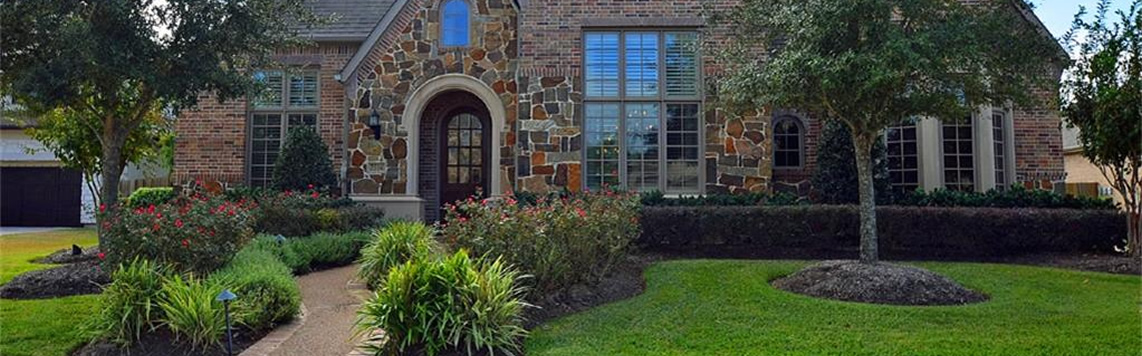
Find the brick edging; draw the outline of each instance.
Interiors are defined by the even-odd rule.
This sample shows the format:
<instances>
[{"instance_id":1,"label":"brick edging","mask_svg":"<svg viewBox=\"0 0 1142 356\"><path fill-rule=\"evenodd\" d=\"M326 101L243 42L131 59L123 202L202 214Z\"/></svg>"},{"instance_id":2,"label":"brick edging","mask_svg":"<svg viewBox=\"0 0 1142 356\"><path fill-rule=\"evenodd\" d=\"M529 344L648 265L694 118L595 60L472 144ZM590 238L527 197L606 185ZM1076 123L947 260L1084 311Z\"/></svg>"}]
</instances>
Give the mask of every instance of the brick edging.
<instances>
[{"instance_id":1,"label":"brick edging","mask_svg":"<svg viewBox=\"0 0 1142 356\"><path fill-rule=\"evenodd\" d=\"M306 316L308 312L303 302L300 306L300 314L292 321L275 329L256 343L239 354L239 356L268 356L279 348L281 344L292 337L305 323Z\"/></svg>"}]
</instances>

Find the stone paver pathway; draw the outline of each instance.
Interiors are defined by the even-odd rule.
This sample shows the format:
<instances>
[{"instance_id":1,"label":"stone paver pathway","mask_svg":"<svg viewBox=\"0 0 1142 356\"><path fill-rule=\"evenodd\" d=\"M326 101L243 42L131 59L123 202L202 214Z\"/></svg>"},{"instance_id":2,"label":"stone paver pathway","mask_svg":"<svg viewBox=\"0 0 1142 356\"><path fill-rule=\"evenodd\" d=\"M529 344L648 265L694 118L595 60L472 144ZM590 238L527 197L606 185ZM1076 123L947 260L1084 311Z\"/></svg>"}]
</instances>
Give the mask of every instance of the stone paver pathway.
<instances>
[{"instance_id":1,"label":"stone paver pathway","mask_svg":"<svg viewBox=\"0 0 1142 356\"><path fill-rule=\"evenodd\" d=\"M305 315L291 331L289 326L282 327L283 335L278 336L278 340L273 340L273 333L242 356L306 356L327 355L338 356L350 354L359 343L359 339L353 338L356 312L369 293L363 284L357 283L354 278L357 271L356 265L313 273L299 277Z\"/></svg>"}]
</instances>

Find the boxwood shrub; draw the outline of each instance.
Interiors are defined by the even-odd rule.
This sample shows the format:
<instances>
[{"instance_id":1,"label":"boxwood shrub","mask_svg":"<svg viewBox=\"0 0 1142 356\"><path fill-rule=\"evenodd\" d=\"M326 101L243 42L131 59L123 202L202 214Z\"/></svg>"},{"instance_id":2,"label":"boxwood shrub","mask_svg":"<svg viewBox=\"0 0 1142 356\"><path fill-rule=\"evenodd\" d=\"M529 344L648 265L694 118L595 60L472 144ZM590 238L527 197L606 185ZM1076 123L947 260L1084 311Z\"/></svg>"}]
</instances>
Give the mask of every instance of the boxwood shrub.
<instances>
[{"instance_id":1,"label":"boxwood shrub","mask_svg":"<svg viewBox=\"0 0 1142 356\"><path fill-rule=\"evenodd\" d=\"M1105 210L895 207L879 207L878 212L879 244L883 257L936 258L987 258L1042 252L1110 252L1125 239L1126 219L1120 212ZM859 239L859 218L856 206L832 206L817 205L786 207L647 207L642 210L640 246L651 249L683 253L808 258L856 257Z\"/></svg>"},{"instance_id":2,"label":"boxwood shrub","mask_svg":"<svg viewBox=\"0 0 1142 356\"><path fill-rule=\"evenodd\" d=\"M129 195L126 201L126 206L131 209L147 207L151 205L159 205L173 200L177 195L172 187L144 187L137 189Z\"/></svg>"}]
</instances>

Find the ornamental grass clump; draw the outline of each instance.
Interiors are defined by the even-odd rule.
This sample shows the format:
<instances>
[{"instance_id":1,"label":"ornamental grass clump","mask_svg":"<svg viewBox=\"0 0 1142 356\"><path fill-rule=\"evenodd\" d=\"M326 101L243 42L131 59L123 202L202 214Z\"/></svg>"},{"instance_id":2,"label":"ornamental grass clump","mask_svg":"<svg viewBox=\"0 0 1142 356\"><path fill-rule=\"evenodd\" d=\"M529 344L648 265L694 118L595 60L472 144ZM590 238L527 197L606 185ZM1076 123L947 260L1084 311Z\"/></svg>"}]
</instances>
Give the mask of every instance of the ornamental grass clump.
<instances>
[{"instance_id":1,"label":"ornamental grass clump","mask_svg":"<svg viewBox=\"0 0 1142 356\"><path fill-rule=\"evenodd\" d=\"M522 300L525 292L520 282L523 276L500 259L488 263L472 259L462 250L448 258L407 262L393 268L387 275L386 281L370 300L365 303L360 311L357 326L360 333L370 333L378 329L384 331L383 336L369 342L368 350L375 355L396 355L413 354L436 355L442 353L461 352L470 355L499 353L511 355L520 353L519 342L527 335L522 314L529 305Z\"/></svg>"},{"instance_id":2,"label":"ornamental grass clump","mask_svg":"<svg viewBox=\"0 0 1142 356\"><path fill-rule=\"evenodd\" d=\"M94 340L108 340L124 346L129 345L139 340L142 334L153 331L156 326L155 322L163 313L158 305L163 285L169 271L164 266L137 258L118 268L111 274L112 282L105 287L99 301L99 309L85 327Z\"/></svg>"},{"instance_id":3,"label":"ornamental grass clump","mask_svg":"<svg viewBox=\"0 0 1142 356\"><path fill-rule=\"evenodd\" d=\"M433 230L424 224L413 222L396 222L384 228L376 231L375 235L361 251L361 256L358 262L360 266L358 276L367 283L370 288L375 289L381 285L393 267L412 261L426 260L430 258L442 250L438 243L433 239Z\"/></svg>"},{"instance_id":4,"label":"ornamental grass clump","mask_svg":"<svg viewBox=\"0 0 1142 356\"><path fill-rule=\"evenodd\" d=\"M466 249L477 256L494 259L500 258L534 277L534 292L546 295L565 290L573 285L596 282L610 272L616 264L625 259L640 231L639 219L640 199L638 194L605 191L598 193L584 193L552 198L537 198L534 204L520 204L511 197L498 200L477 200L473 198L446 207L445 223L442 227L446 243L455 250Z\"/></svg>"},{"instance_id":5,"label":"ornamental grass clump","mask_svg":"<svg viewBox=\"0 0 1142 356\"><path fill-rule=\"evenodd\" d=\"M177 340L187 342L194 348L205 348L219 344L226 327L224 305L215 299L224 289L222 285L213 281L175 275L168 278L163 285L158 304L162 311L162 317L158 320L175 334Z\"/></svg>"}]
</instances>

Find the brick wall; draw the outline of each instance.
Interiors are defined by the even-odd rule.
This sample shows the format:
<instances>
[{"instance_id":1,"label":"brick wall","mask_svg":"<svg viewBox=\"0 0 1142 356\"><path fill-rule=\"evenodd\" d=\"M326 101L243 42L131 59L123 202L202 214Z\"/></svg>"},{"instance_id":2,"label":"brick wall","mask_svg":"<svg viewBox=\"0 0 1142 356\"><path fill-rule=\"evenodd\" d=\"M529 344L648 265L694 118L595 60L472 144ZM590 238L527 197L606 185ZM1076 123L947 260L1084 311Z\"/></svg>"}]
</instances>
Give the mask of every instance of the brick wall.
<instances>
[{"instance_id":1,"label":"brick wall","mask_svg":"<svg viewBox=\"0 0 1142 356\"><path fill-rule=\"evenodd\" d=\"M203 93L199 98L198 106L181 111L176 122L176 142L174 176L177 182L196 180L220 181L230 183L246 183L246 163L248 131L247 101L243 99L221 103L212 93ZM339 170L344 156L344 135L345 91L343 85L334 79L357 48L356 44L340 44L332 43L280 53L277 57L283 64L319 70L320 94L318 131L329 148L334 168Z\"/></svg>"},{"instance_id":2,"label":"brick wall","mask_svg":"<svg viewBox=\"0 0 1142 356\"><path fill-rule=\"evenodd\" d=\"M1057 96L1058 88L1057 84L1033 92L1040 103L1030 107L1016 107L1013 114L1013 121L1015 140L1015 156L1016 182L1058 182L1064 180L1065 176L1062 133L1062 121L1055 103ZM1049 74L1053 80L1059 80L1058 72Z\"/></svg>"}]
</instances>

